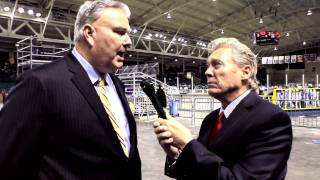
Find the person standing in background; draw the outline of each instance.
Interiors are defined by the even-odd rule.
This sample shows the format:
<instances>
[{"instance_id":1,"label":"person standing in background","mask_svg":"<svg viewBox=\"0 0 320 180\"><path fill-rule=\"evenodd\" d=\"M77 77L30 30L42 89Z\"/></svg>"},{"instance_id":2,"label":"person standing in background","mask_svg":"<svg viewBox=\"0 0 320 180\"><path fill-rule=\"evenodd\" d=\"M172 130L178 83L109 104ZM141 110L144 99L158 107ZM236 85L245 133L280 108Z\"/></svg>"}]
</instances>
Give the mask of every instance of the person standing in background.
<instances>
[{"instance_id":1,"label":"person standing in background","mask_svg":"<svg viewBox=\"0 0 320 180\"><path fill-rule=\"evenodd\" d=\"M290 154L292 143L292 130L291 121L288 115L279 107L264 100L256 94L255 89L258 87L256 78L257 68L257 62L256 57L248 47L234 38L219 38L210 43L208 47L211 53L208 59L208 66L205 74L207 78L208 90L209 95L215 98L221 102L222 107L208 114L203 121L200 130L199 137L194 139L189 129L171 117L167 120L159 119L154 122L154 130L157 136L159 143L167 154L167 158L165 166L165 173L169 176L181 180L192 180L196 179L207 180L249 180L253 179L268 180L281 180L285 179L287 168L287 162Z\"/></svg>"},{"instance_id":2,"label":"person standing in background","mask_svg":"<svg viewBox=\"0 0 320 180\"><path fill-rule=\"evenodd\" d=\"M141 165L139 153L137 147L137 134L135 121L126 99L123 87L119 79L114 75L115 71L123 66L124 54L132 43L128 34L131 30L129 25L130 11L127 5L118 1L106 0L96 0L92 1L85 1L80 7L75 24L74 37L75 47L66 56L61 59L24 73L18 78L16 86L11 92L0 113L0 179L15 180L26 179L39 180L56 179L67 180L89 179L100 180L141 180Z\"/></svg>"}]
</instances>

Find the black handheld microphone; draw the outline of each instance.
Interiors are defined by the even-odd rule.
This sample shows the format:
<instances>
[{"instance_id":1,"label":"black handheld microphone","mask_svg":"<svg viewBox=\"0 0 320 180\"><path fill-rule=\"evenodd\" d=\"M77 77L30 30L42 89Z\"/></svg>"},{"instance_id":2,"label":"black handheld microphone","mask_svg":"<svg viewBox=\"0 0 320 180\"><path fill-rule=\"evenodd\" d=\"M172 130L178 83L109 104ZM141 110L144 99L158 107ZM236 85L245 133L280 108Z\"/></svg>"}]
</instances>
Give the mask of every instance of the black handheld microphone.
<instances>
[{"instance_id":1,"label":"black handheld microphone","mask_svg":"<svg viewBox=\"0 0 320 180\"><path fill-rule=\"evenodd\" d=\"M164 110L155 94L155 90L153 85L151 84L150 80L146 79L144 79L140 84L140 85L142 89L145 93L148 96L157 112L159 117L165 119L167 119Z\"/></svg>"}]
</instances>

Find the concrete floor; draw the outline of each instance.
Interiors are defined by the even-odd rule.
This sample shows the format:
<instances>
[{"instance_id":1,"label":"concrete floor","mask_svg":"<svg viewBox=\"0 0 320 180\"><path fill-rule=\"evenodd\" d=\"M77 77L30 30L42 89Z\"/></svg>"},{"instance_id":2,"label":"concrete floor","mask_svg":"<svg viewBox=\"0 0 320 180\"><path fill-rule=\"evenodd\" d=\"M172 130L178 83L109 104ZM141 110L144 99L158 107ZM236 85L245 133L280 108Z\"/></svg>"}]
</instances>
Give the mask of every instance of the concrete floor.
<instances>
[{"instance_id":1,"label":"concrete floor","mask_svg":"<svg viewBox=\"0 0 320 180\"><path fill-rule=\"evenodd\" d=\"M320 180L320 144L316 144L311 140L320 140L320 129L312 128L298 127L294 127L293 130L294 136L293 147L290 158L288 164L288 172L286 180ZM138 122L137 126L138 128L139 147L142 164L142 170L143 180L167 180L172 179L163 175L163 168L165 159L165 155L157 141L155 136L153 132L152 122ZM191 128L193 132L196 136L200 126L190 126L190 123L186 122L185 124Z\"/></svg>"}]
</instances>

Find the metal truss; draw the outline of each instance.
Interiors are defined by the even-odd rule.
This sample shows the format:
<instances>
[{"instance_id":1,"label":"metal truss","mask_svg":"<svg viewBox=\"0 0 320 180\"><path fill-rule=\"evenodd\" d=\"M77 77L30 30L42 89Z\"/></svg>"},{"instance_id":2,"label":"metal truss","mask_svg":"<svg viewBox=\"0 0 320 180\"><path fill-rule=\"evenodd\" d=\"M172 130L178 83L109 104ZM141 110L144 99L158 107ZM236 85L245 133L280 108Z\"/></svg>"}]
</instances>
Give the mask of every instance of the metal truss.
<instances>
[{"instance_id":1,"label":"metal truss","mask_svg":"<svg viewBox=\"0 0 320 180\"><path fill-rule=\"evenodd\" d=\"M66 44L71 48L73 44L72 38L74 26L73 22L70 20L54 20L58 18L52 16L55 13L52 9L55 0L51 0L48 5L48 10L45 17L31 17L23 16L16 12L17 0L12 13L0 12L0 37L14 39L18 41L34 35L38 40L51 43ZM145 24L144 29L134 34L130 34L133 44L129 51L138 52L184 58L203 60L207 60L208 52L206 47L195 45L197 41L196 40L188 39L188 43L181 43L175 40L179 33L180 28L174 35L164 34L167 38L165 39L145 37L147 36L145 35L153 31L147 30L147 26Z\"/></svg>"}]
</instances>

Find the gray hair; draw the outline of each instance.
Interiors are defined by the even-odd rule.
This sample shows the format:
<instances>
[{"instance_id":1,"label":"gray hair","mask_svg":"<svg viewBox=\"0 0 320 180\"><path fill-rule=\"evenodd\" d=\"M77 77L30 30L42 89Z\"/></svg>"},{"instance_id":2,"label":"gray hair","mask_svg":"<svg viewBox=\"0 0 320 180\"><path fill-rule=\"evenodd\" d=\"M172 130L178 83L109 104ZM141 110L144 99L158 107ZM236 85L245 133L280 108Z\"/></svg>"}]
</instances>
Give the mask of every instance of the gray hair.
<instances>
[{"instance_id":1,"label":"gray hair","mask_svg":"<svg viewBox=\"0 0 320 180\"><path fill-rule=\"evenodd\" d=\"M101 15L102 11L106 8L118 8L122 10L128 17L129 20L131 13L128 6L122 2L110 0L88 0L90 1L85 1L80 7L77 15L74 27L74 42L77 42L83 38L83 26L88 23L90 24L91 23L98 19Z\"/></svg>"},{"instance_id":2,"label":"gray hair","mask_svg":"<svg viewBox=\"0 0 320 180\"><path fill-rule=\"evenodd\" d=\"M251 67L253 72L248 80L248 84L250 89L255 90L258 88L258 82L256 78L257 70L257 61L256 56L251 50L249 47L239 41L238 39L234 38L219 38L210 42L209 46L208 44L209 52L211 53L216 50L220 48L229 48L232 50L233 58L234 61L240 68L245 66L249 66Z\"/></svg>"}]
</instances>

